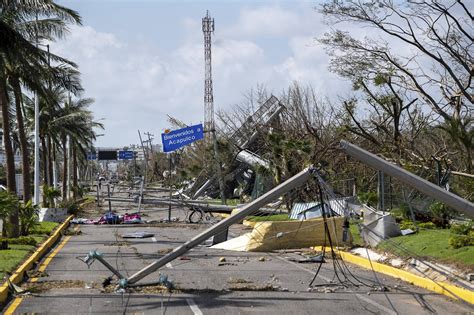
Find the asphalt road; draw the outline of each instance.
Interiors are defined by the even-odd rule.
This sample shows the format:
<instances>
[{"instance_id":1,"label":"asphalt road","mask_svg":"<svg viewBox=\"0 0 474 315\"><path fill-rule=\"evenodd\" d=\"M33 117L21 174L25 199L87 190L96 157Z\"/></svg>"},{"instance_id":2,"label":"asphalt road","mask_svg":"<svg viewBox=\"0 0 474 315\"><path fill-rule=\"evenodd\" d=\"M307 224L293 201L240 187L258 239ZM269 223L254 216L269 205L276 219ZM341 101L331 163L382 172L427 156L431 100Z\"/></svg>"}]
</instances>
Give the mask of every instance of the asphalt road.
<instances>
[{"instance_id":1,"label":"asphalt road","mask_svg":"<svg viewBox=\"0 0 474 315\"><path fill-rule=\"evenodd\" d=\"M374 273L349 264L349 270L356 278L371 286L340 285L335 276L332 261L328 260L323 266L316 282L319 286L309 293L308 285L318 264L301 264L289 260L302 258L301 254L292 252L272 253L255 253L235 252L212 249L205 245L199 246L188 253L185 258L176 260L158 272L145 278L143 282L156 281L161 273L167 275L177 288L170 293L151 289L136 292L106 293L102 288L102 281L112 274L99 261L94 262L90 268L76 257L83 257L91 250L97 250L103 253L106 260L126 275L131 275L206 228L206 225L164 224L153 226L80 226L81 234L72 236L56 255L36 284L37 292L23 298L15 310L16 314L35 313L85 313L108 314L126 313L143 314L346 314L468 314L474 310L465 304L453 301L443 296L420 289L398 280L379 274L375 277ZM154 238L138 239L122 239L121 234L136 231L154 232ZM242 227L236 226L231 231L232 236L243 233ZM376 290L381 284L388 288L387 292ZM226 262L220 261L223 256Z\"/></svg>"}]
</instances>

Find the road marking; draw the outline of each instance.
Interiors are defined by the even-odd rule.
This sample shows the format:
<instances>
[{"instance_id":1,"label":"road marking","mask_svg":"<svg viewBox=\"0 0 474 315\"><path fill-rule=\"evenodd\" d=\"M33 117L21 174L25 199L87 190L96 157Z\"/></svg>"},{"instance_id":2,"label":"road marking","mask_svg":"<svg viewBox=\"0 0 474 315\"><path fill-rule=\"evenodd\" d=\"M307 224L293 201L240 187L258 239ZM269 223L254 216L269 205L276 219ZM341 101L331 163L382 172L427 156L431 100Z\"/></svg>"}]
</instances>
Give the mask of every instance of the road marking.
<instances>
[{"instance_id":1,"label":"road marking","mask_svg":"<svg viewBox=\"0 0 474 315\"><path fill-rule=\"evenodd\" d=\"M66 236L64 239L43 262L38 269L39 272L44 272L49 264L50 264L53 258L57 255L60 250L64 247L71 237L72 236ZM31 279L31 282L35 282L39 279L36 277L35 277Z\"/></svg>"},{"instance_id":2,"label":"road marking","mask_svg":"<svg viewBox=\"0 0 474 315\"><path fill-rule=\"evenodd\" d=\"M10 315L14 313L17 308L21 303L23 300L23 298L21 297L16 297L14 301L13 301L5 312L4 314L6 315Z\"/></svg>"},{"instance_id":3,"label":"road marking","mask_svg":"<svg viewBox=\"0 0 474 315\"><path fill-rule=\"evenodd\" d=\"M192 311L194 315L203 315L202 311L199 308L195 302L192 298L187 298L186 300Z\"/></svg>"},{"instance_id":4,"label":"road marking","mask_svg":"<svg viewBox=\"0 0 474 315\"><path fill-rule=\"evenodd\" d=\"M65 245L69 240L72 236L66 236L56 248L51 252L40 266L38 269L39 272L44 272L46 268L52 260L57 254ZM23 300L23 297L16 297L12 303L11 303L7 309L4 314L9 315L14 314L15 311L19 306ZM34 277L30 279L30 282L34 282L38 281L38 277ZM77 227L73 230L77 231L79 227Z\"/></svg>"},{"instance_id":5,"label":"road marking","mask_svg":"<svg viewBox=\"0 0 474 315\"><path fill-rule=\"evenodd\" d=\"M157 239L154 237L153 237L150 239L154 242L157 242Z\"/></svg>"},{"instance_id":6,"label":"road marking","mask_svg":"<svg viewBox=\"0 0 474 315\"><path fill-rule=\"evenodd\" d=\"M381 310L386 314L394 315L398 315L398 313L376 302L360 294L355 294L358 298L368 303L373 305Z\"/></svg>"},{"instance_id":7,"label":"road marking","mask_svg":"<svg viewBox=\"0 0 474 315\"><path fill-rule=\"evenodd\" d=\"M171 263L170 262L165 265L165 266L170 269L173 269L173 267Z\"/></svg>"}]
</instances>

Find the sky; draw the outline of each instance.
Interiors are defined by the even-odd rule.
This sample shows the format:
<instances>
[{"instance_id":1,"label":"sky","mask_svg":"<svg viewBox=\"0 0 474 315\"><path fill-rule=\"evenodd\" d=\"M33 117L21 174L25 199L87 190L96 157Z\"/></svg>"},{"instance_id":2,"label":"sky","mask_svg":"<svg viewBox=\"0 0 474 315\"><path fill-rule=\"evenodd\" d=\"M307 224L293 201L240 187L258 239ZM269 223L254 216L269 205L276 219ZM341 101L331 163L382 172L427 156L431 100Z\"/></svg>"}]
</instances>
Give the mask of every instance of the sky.
<instances>
[{"instance_id":1,"label":"sky","mask_svg":"<svg viewBox=\"0 0 474 315\"><path fill-rule=\"evenodd\" d=\"M78 11L83 19L83 26L71 26L70 33L66 39L51 44L51 51L76 62L82 75L82 83L85 89L84 97L93 97L95 101L91 108L96 119L104 124L106 130L98 130L97 147L120 147L139 143L137 130L154 134L154 143L161 143L161 132L171 127L166 115L177 118L189 125L203 123L204 63L204 52L201 20L207 9L215 20L215 31L212 42L212 68L215 110L229 110L236 104L242 103L247 92L261 84L276 95L296 81L304 85L311 85L324 97L334 98L337 94L349 89L349 84L328 71L328 58L322 46L315 40L329 30L316 9L317 1L222 1L106 0L59 0L60 4Z\"/></svg>"}]
</instances>

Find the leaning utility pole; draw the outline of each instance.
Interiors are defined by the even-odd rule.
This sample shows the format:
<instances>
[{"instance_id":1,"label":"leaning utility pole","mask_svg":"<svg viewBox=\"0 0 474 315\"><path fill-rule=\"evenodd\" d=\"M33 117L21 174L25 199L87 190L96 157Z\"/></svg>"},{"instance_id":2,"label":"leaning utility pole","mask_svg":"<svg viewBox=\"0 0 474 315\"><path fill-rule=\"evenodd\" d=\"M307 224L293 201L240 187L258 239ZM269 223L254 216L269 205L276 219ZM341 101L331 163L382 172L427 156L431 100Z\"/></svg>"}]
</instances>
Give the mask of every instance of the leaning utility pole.
<instances>
[{"instance_id":1,"label":"leaning utility pole","mask_svg":"<svg viewBox=\"0 0 474 315\"><path fill-rule=\"evenodd\" d=\"M212 132L212 137L214 149L214 155L216 168L219 181L219 187L222 204L225 204L224 184L222 176L222 171L219 159L217 140L215 128L213 93L212 73L211 54L211 35L214 31L214 19L211 19L209 15L209 11L207 11L206 15L202 20L202 30L204 34L204 46L205 68L204 104L204 128L206 132ZM207 136L205 140L210 140Z\"/></svg>"}]
</instances>

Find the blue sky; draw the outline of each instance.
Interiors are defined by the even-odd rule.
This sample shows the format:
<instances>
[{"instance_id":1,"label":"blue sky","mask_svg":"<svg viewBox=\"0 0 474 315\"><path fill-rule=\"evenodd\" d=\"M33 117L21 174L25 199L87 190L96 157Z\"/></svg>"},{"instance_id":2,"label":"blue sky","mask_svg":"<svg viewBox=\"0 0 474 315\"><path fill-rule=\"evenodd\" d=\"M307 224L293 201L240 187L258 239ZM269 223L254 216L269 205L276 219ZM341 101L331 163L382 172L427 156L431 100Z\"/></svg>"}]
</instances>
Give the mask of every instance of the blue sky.
<instances>
[{"instance_id":1,"label":"blue sky","mask_svg":"<svg viewBox=\"0 0 474 315\"><path fill-rule=\"evenodd\" d=\"M260 84L276 95L296 80L305 85L310 84L322 95L335 99L337 93L348 89L349 85L327 71L328 60L323 48L313 40L328 30L315 8L317 1L189 1L84 0L78 1L60 0L61 4L79 11L83 18L83 27L71 27L71 33L67 39L50 45L53 52L73 60L79 64L87 97L93 97L96 101L92 108L97 119L102 119L106 129L103 136L97 139L97 146L123 146L138 142L137 129L153 133L157 142L164 129L169 128L166 115L171 115L189 124L200 123L203 119L203 88L204 74L203 37L201 29L201 19L208 9L215 20L216 29L213 39L213 70L215 105L216 110L228 110L235 104L241 103L246 92Z\"/></svg>"}]
</instances>

